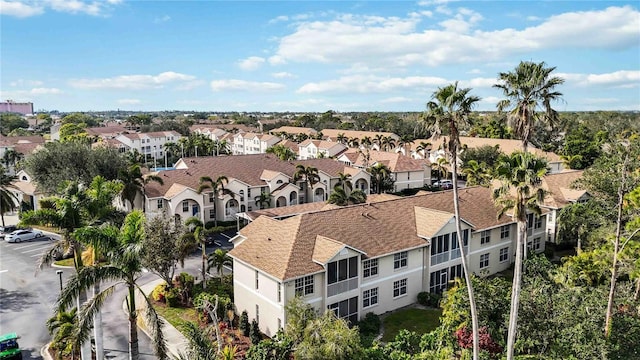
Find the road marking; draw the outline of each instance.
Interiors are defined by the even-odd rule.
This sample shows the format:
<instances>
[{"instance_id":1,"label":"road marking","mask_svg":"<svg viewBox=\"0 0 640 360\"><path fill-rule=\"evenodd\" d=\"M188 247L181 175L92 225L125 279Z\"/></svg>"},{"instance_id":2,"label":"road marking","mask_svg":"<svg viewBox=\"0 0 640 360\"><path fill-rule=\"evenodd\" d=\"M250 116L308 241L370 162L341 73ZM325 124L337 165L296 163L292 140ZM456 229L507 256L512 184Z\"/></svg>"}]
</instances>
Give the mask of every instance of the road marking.
<instances>
[{"instance_id":1,"label":"road marking","mask_svg":"<svg viewBox=\"0 0 640 360\"><path fill-rule=\"evenodd\" d=\"M29 250L22 251L23 254L26 254L27 253L39 251L42 252L42 247L38 248Z\"/></svg>"},{"instance_id":2,"label":"road marking","mask_svg":"<svg viewBox=\"0 0 640 360\"><path fill-rule=\"evenodd\" d=\"M223 233L220 233L220 235L221 235L227 238L228 239L229 239L233 238Z\"/></svg>"},{"instance_id":3,"label":"road marking","mask_svg":"<svg viewBox=\"0 0 640 360\"><path fill-rule=\"evenodd\" d=\"M30 255L30 257L40 257L45 253L41 253L34 255Z\"/></svg>"},{"instance_id":4,"label":"road marking","mask_svg":"<svg viewBox=\"0 0 640 360\"><path fill-rule=\"evenodd\" d=\"M0 270L0 273L8 272L8 270Z\"/></svg>"},{"instance_id":5,"label":"road marking","mask_svg":"<svg viewBox=\"0 0 640 360\"><path fill-rule=\"evenodd\" d=\"M18 250L31 247L36 246L42 245L38 243L33 243L31 244L18 247L15 248L15 250Z\"/></svg>"}]
</instances>

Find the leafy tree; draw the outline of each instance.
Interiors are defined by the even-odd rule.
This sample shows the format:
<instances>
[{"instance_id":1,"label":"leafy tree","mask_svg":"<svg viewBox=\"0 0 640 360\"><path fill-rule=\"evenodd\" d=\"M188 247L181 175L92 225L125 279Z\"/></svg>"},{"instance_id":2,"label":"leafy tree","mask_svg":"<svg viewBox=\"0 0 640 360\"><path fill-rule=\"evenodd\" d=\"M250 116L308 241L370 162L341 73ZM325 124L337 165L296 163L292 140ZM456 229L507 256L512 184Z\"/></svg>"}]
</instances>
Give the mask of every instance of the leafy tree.
<instances>
[{"instance_id":1,"label":"leafy tree","mask_svg":"<svg viewBox=\"0 0 640 360\"><path fill-rule=\"evenodd\" d=\"M574 203L564 207L559 211L557 219L558 233L557 242L567 242L576 244L578 253L582 252L583 244L587 235L591 233L597 228L602 225L604 220L600 209L594 202L590 200L585 203Z\"/></svg>"},{"instance_id":2,"label":"leafy tree","mask_svg":"<svg viewBox=\"0 0 640 360\"><path fill-rule=\"evenodd\" d=\"M207 270L212 269L210 268L215 268L219 276L222 277L223 275L223 271L225 266L232 266L233 262L231 258L227 255L227 251L220 249L216 249L213 253L208 256L207 261Z\"/></svg>"},{"instance_id":3,"label":"leafy tree","mask_svg":"<svg viewBox=\"0 0 640 360\"><path fill-rule=\"evenodd\" d=\"M66 123L61 126L59 130L60 136L60 142L64 143L75 142L82 144L92 144L93 140L89 135L85 129L87 124L81 123Z\"/></svg>"},{"instance_id":4,"label":"leafy tree","mask_svg":"<svg viewBox=\"0 0 640 360\"><path fill-rule=\"evenodd\" d=\"M466 186L474 186L478 185L483 186L487 186L490 184L491 176L491 171L484 162L479 163L475 160L470 160L461 167L462 172L466 177Z\"/></svg>"},{"instance_id":5,"label":"leafy tree","mask_svg":"<svg viewBox=\"0 0 640 360\"><path fill-rule=\"evenodd\" d=\"M500 207L499 216L503 215L508 211L512 212L512 216L517 222L516 254L511 297L511 306L507 342L507 359L513 359L518 317L518 309L520 302L520 293L522 280L523 252L527 242L527 210L539 215L541 211L540 206L544 198L544 191L539 187L548 170L546 160L524 152L516 152L508 156L501 156L496 169L496 178L501 181L501 186L495 190L493 195L497 205ZM514 190L515 196L511 195Z\"/></svg>"},{"instance_id":6,"label":"leafy tree","mask_svg":"<svg viewBox=\"0 0 640 360\"><path fill-rule=\"evenodd\" d=\"M61 184L67 181L74 181L85 184L90 184L94 177L99 175L108 180L114 180L118 178L119 170L125 167L125 160L119 153L117 149L101 147L93 149L85 145L77 143L68 143L50 142L45 144L43 148L36 151L27 157L24 162L26 171L31 175L41 191L50 194L55 194Z\"/></svg>"},{"instance_id":7,"label":"leafy tree","mask_svg":"<svg viewBox=\"0 0 640 360\"><path fill-rule=\"evenodd\" d=\"M556 87L565 82L562 78L550 76L556 67L547 67L544 62L536 63L528 61L522 61L512 72L501 72L498 77L499 83L493 86L503 91L505 98L498 103L497 107L499 112L510 108L507 118L514 132L522 141L524 152L527 152L527 146L531 140L532 132L538 122L553 127L558 117L557 113L551 106L551 102L561 99L562 93L555 91ZM537 111L538 106L542 108L542 112ZM508 353L508 360L513 357Z\"/></svg>"},{"instance_id":8,"label":"leafy tree","mask_svg":"<svg viewBox=\"0 0 640 360\"><path fill-rule=\"evenodd\" d=\"M28 122L21 115L13 113L2 113L0 116L0 131L2 135L6 135L16 129L21 128L28 128L29 126Z\"/></svg>"},{"instance_id":9,"label":"leafy tree","mask_svg":"<svg viewBox=\"0 0 640 360\"><path fill-rule=\"evenodd\" d=\"M309 321L304 331L304 335L301 342L295 348L295 357L301 359L352 359L360 357L362 352L358 330L357 328L350 328L345 320L337 318L333 312L327 311L324 315Z\"/></svg>"},{"instance_id":10,"label":"leafy tree","mask_svg":"<svg viewBox=\"0 0 640 360\"><path fill-rule=\"evenodd\" d=\"M16 207L18 200L17 196L10 190L18 188L12 183L18 178L14 175L8 175L0 165L0 215L2 222L2 226L5 226L4 214L11 211Z\"/></svg>"},{"instance_id":11,"label":"leafy tree","mask_svg":"<svg viewBox=\"0 0 640 360\"><path fill-rule=\"evenodd\" d=\"M155 216L146 223L145 233L147 234L143 241L143 250L142 262L144 267L164 280L169 288L172 286L175 272L178 262L184 266L184 260L194 249L193 243L184 242L182 237L184 230L180 224L176 224L169 216Z\"/></svg>"},{"instance_id":12,"label":"leafy tree","mask_svg":"<svg viewBox=\"0 0 640 360\"><path fill-rule=\"evenodd\" d=\"M261 341L262 337L259 329L259 325L256 319L253 319L251 322L249 331L249 335L252 345L256 345Z\"/></svg>"},{"instance_id":13,"label":"leafy tree","mask_svg":"<svg viewBox=\"0 0 640 360\"><path fill-rule=\"evenodd\" d=\"M123 189L121 193L121 198L123 202L128 201L132 211L135 207L135 199L138 194L142 194L143 200L143 204L142 208L143 212L146 211L145 185L153 181L161 185L164 183L162 177L156 175L150 174L143 175L141 168L138 164L133 164L126 168L119 169L118 179L123 185Z\"/></svg>"},{"instance_id":14,"label":"leafy tree","mask_svg":"<svg viewBox=\"0 0 640 360\"><path fill-rule=\"evenodd\" d=\"M249 324L248 315L246 311L246 310L242 312L239 322L239 328L242 332L244 336L249 336L250 322Z\"/></svg>"},{"instance_id":15,"label":"leafy tree","mask_svg":"<svg viewBox=\"0 0 640 360\"><path fill-rule=\"evenodd\" d=\"M277 144L268 148L267 147L266 153L269 154L273 154L279 158L280 160L287 161L295 160L297 157L297 155L293 150L286 146L279 144Z\"/></svg>"},{"instance_id":16,"label":"leafy tree","mask_svg":"<svg viewBox=\"0 0 640 360\"><path fill-rule=\"evenodd\" d=\"M491 169L494 167L500 155L503 154L501 150L500 152L499 146L484 145L476 148L464 148L460 155L460 159L465 166L469 161L474 160L479 164L484 162L488 168Z\"/></svg>"},{"instance_id":17,"label":"leafy tree","mask_svg":"<svg viewBox=\"0 0 640 360\"><path fill-rule=\"evenodd\" d=\"M125 285L128 291L127 306L130 332L129 345L129 359L139 359L137 322L138 312L136 305L136 292L140 291L137 281L142 273L142 245L145 235L144 228L145 218L143 213L139 211L133 211L126 216L123 226L119 230L111 226L101 228L102 232L99 239L104 249L110 249L108 255L109 263L105 265L94 265L82 267L69 279L56 304L57 311L65 311L82 292L90 288L97 282L112 284L90 299L78 312L78 327L75 335L78 342L83 342L88 340L90 330L93 323L93 315L98 312L105 303L107 297L112 294L118 285ZM167 347L162 331L163 322L156 312L150 300L143 296L146 303L144 319L152 337L156 355L159 359L167 359Z\"/></svg>"},{"instance_id":18,"label":"leafy tree","mask_svg":"<svg viewBox=\"0 0 640 360\"><path fill-rule=\"evenodd\" d=\"M93 116L89 114L83 113L74 113L66 115L62 118L61 123L66 124L72 123L73 124L80 124L82 123L86 125L85 127L95 127L99 125L98 120Z\"/></svg>"},{"instance_id":19,"label":"leafy tree","mask_svg":"<svg viewBox=\"0 0 640 360\"><path fill-rule=\"evenodd\" d=\"M568 161L568 166L572 169L584 169L592 165L601 154L602 139L606 138L606 133L602 133L596 134L593 129L589 128L583 124L582 124L575 128L572 128L565 138L565 141L562 153Z\"/></svg>"}]
</instances>

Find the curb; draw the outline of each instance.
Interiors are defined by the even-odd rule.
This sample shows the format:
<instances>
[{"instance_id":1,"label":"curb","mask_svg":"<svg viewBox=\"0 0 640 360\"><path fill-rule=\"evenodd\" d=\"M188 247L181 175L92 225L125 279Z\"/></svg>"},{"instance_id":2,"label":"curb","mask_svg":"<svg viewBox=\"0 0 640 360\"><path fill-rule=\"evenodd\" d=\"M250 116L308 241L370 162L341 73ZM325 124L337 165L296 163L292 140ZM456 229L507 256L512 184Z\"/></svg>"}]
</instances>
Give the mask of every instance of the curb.
<instances>
[{"instance_id":1,"label":"curb","mask_svg":"<svg viewBox=\"0 0 640 360\"><path fill-rule=\"evenodd\" d=\"M50 343L47 343L46 345L41 348L40 354L44 360L53 360L49 352Z\"/></svg>"}]
</instances>

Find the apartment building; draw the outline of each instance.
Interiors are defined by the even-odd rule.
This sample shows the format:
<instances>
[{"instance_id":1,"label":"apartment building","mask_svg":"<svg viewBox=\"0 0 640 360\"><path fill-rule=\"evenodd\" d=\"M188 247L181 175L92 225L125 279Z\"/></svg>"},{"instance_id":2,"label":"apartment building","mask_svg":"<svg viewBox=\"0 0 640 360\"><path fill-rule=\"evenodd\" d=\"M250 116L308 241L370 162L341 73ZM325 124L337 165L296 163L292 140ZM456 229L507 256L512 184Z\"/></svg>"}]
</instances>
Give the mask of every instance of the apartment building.
<instances>
[{"instance_id":1,"label":"apartment building","mask_svg":"<svg viewBox=\"0 0 640 360\"><path fill-rule=\"evenodd\" d=\"M353 185L368 190L370 182L370 175L364 171L348 167L344 164L331 159L318 159L290 162L281 160L270 154L246 155L190 158L183 158L176 163L175 170L160 171L157 175L163 179L163 185L153 182L148 184L145 189L145 197L138 202L137 207L145 206L148 215L153 216L167 212L179 220L185 220L193 215L206 222L216 219L227 221L236 220L237 214L258 209L266 204L261 204L255 200L263 193L270 195L268 207L280 207L313 202L325 202L338 180L340 173L350 174ZM221 176L227 177L228 181L224 186L230 193L216 195L213 191L207 190L199 194L200 178L206 175L214 180ZM297 164L314 167L318 170L319 181L310 189L304 178L294 181Z\"/></svg>"},{"instance_id":2,"label":"apartment building","mask_svg":"<svg viewBox=\"0 0 640 360\"><path fill-rule=\"evenodd\" d=\"M304 160L304 159L325 158L333 157L338 155L347 150L346 146L340 143L318 140L308 139L298 144L298 158Z\"/></svg>"},{"instance_id":3,"label":"apartment building","mask_svg":"<svg viewBox=\"0 0 640 360\"><path fill-rule=\"evenodd\" d=\"M129 133L117 135L114 140L118 141L124 145L123 149L137 150L146 157L160 159L164 157L164 145L169 142L177 142L182 137L177 131L161 131L159 132L137 133Z\"/></svg>"},{"instance_id":4,"label":"apartment building","mask_svg":"<svg viewBox=\"0 0 640 360\"><path fill-rule=\"evenodd\" d=\"M231 150L233 155L243 155L260 154L265 153L268 148L280 142L280 138L274 135L268 134L251 133L237 132L231 139Z\"/></svg>"},{"instance_id":5,"label":"apartment building","mask_svg":"<svg viewBox=\"0 0 640 360\"><path fill-rule=\"evenodd\" d=\"M547 191L547 195L544 200L542 207L550 211L547 215L546 230L546 241L555 243L557 235L557 218L561 209L568 205L587 201L590 197L587 191L576 186L576 181L582 177L583 170L571 170L545 176L542 181L541 187Z\"/></svg>"},{"instance_id":6,"label":"apartment building","mask_svg":"<svg viewBox=\"0 0 640 360\"><path fill-rule=\"evenodd\" d=\"M380 314L415 303L418 292L427 291L440 294L448 285L450 280L462 275L461 254L457 239L451 192L447 191L359 205L323 209L277 219L262 215L238 232L233 240L235 247L229 254L234 260L234 284L235 304L239 311L247 311L249 317L258 320L261 331L271 337L288 321L284 306L297 295L319 312L333 310L338 316L354 322L369 312ZM507 269L514 259L516 232L515 222L507 215L498 216L498 210L493 203L491 189L476 187L462 190L460 196L463 243L467 252L471 271L483 277ZM533 244L535 238L544 232L545 215L533 222L530 237L534 251L544 251L544 242Z\"/></svg>"}]
</instances>

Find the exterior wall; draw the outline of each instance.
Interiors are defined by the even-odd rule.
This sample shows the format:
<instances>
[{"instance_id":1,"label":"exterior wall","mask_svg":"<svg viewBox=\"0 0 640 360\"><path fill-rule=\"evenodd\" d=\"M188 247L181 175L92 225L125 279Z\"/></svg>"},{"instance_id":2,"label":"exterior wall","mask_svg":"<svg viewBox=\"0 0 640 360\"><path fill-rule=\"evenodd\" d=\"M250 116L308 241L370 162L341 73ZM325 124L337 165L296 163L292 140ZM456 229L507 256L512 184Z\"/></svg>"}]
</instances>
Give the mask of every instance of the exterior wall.
<instances>
[{"instance_id":1,"label":"exterior wall","mask_svg":"<svg viewBox=\"0 0 640 360\"><path fill-rule=\"evenodd\" d=\"M325 298L326 291L325 280L325 273L319 273L313 275L314 290L313 294L303 295L300 297L307 303L312 306L317 313L321 314L326 311ZM295 279L284 282L283 287L283 305L295 297ZM285 321L283 321L283 326L286 322L286 312L285 314Z\"/></svg>"},{"instance_id":2,"label":"exterior wall","mask_svg":"<svg viewBox=\"0 0 640 360\"><path fill-rule=\"evenodd\" d=\"M18 113L24 115L33 114L33 103L28 102L24 103L9 101L5 102L0 102L0 113Z\"/></svg>"},{"instance_id":3,"label":"exterior wall","mask_svg":"<svg viewBox=\"0 0 640 360\"><path fill-rule=\"evenodd\" d=\"M476 231L472 232L468 265L471 272L481 276L485 276L506 270L515 259L516 229L515 223L505 225L509 230L509 236L503 239L501 237L501 232L502 226L486 230L490 233L489 243L481 244L482 231ZM481 255L489 254L489 263L487 267L480 268ZM507 248L507 259L500 261L500 255L501 249Z\"/></svg>"},{"instance_id":4,"label":"exterior wall","mask_svg":"<svg viewBox=\"0 0 640 360\"><path fill-rule=\"evenodd\" d=\"M303 146L299 147L299 153L298 158L302 160L308 159L312 159L318 157L318 149L313 143L309 143L307 146Z\"/></svg>"},{"instance_id":5,"label":"exterior wall","mask_svg":"<svg viewBox=\"0 0 640 360\"><path fill-rule=\"evenodd\" d=\"M563 171L564 169L563 163L561 162L549 162L548 165L550 169L549 173L552 174L558 173Z\"/></svg>"},{"instance_id":6,"label":"exterior wall","mask_svg":"<svg viewBox=\"0 0 640 360\"><path fill-rule=\"evenodd\" d=\"M422 188L425 184L425 171L413 171L409 172L397 172L392 174L395 180L394 187L394 191L400 191L404 189Z\"/></svg>"},{"instance_id":7,"label":"exterior wall","mask_svg":"<svg viewBox=\"0 0 640 360\"><path fill-rule=\"evenodd\" d=\"M284 291L281 283L277 280L237 260L234 260L234 295L235 305L239 314L246 310L250 321L254 319L258 320L260 329L264 333L268 336L273 336L278 330L279 325L284 326ZM278 301L278 287L281 286L282 294L281 301ZM256 285L256 273L258 281Z\"/></svg>"},{"instance_id":8,"label":"exterior wall","mask_svg":"<svg viewBox=\"0 0 640 360\"><path fill-rule=\"evenodd\" d=\"M559 209L548 209L551 210L547 213L546 220L546 241L554 243L556 242L557 230L557 217L559 213Z\"/></svg>"}]
</instances>

